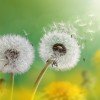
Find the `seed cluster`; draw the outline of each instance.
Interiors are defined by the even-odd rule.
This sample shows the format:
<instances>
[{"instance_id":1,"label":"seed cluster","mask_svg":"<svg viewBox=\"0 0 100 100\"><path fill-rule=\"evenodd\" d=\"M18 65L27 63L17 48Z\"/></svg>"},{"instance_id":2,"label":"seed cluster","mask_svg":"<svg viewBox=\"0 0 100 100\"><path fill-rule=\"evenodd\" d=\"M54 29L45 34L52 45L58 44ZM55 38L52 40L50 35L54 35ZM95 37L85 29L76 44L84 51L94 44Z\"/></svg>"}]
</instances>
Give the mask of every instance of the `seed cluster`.
<instances>
[{"instance_id":1,"label":"seed cluster","mask_svg":"<svg viewBox=\"0 0 100 100\"><path fill-rule=\"evenodd\" d=\"M60 53L61 56L65 55L67 51L65 46L64 45L60 43L55 43L57 44L54 44L52 49L53 49L54 52L56 52Z\"/></svg>"},{"instance_id":2,"label":"seed cluster","mask_svg":"<svg viewBox=\"0 0 100 100\"><path fill-rule=\"evenodd\" d=\"M17 59L19 55L19 52L17 50L13 49L9 49L5 51L5 55L6 59L13 59L11 60L16 59Z\"/></svg>"}]
</instances>

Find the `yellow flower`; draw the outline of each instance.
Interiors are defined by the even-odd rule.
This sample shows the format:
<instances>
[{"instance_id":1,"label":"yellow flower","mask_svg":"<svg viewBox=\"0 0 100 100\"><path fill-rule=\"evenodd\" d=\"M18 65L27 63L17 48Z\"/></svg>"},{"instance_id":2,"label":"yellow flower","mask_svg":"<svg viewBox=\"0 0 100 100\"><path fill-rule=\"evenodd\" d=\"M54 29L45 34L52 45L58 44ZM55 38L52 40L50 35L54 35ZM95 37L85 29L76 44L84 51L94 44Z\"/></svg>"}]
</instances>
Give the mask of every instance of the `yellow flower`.
<instances>
[{"instance_id":1,"label":"yellow flower","mask_svg":"<svg viewBox=\"0 0 100 100\"><path fill-rule=\"evenodd\" d=\"M43 96L47 99L45 100L85 100L85 94L84 90L75 85L72 84L68 82L54 82L50 84L50 85L46 87L44 91L45 91L45 95Z\"/></svg>"},{"instance_id":2,"label":"yellow flower","mask_svg":"<svg viewBox=\"0 0 100 100\"><path fill-rule=\"evenodd\" d=\"M100 66L100 50L96 51L96 52L93 57L93 61L96 66Z\"/></svg>"}]
</instances>

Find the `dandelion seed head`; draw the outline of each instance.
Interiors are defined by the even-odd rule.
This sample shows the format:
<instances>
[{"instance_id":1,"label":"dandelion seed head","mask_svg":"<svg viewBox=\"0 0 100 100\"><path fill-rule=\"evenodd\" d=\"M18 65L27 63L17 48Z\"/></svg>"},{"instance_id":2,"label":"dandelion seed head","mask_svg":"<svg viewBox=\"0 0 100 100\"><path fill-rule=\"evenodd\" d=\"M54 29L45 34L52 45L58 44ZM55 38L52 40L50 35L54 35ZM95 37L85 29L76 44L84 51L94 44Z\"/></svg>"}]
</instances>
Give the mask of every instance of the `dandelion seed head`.
<instances>
[{"instance_id":1,"label":"dandelion seed head","mask_svg":"<svg viewBox=\"0 0 100 100\"><path fill-rule=\"evenodd\" d=\"M58 33L58 31L51 31L53 32L48 32L50 33L46 34L42 37L39 50L40 56L43 60L43 61L47 62L46 61L51 58L52 59L54 60L53 64L54 66L50 68L54 68L56 70L65 70L73 68L78 63L80 56L80 46L78 45L78 41L70 35L64 32L65 33Z\"/></svg>"},{"instance_id":2,"label":"dandelion seed head","mask_svg":"<svg viewBox=\"0 0 100 100\"><path fill-rule=\"evenodd\" d=\"M5 36L1 36L0 39L0 70L5 73L23 73L27 71L30 67L31 63L32 64L34 57L34 50L32 46L29 41L25 38L18 35L3 35Z\"/></svg>"}]
</instances>

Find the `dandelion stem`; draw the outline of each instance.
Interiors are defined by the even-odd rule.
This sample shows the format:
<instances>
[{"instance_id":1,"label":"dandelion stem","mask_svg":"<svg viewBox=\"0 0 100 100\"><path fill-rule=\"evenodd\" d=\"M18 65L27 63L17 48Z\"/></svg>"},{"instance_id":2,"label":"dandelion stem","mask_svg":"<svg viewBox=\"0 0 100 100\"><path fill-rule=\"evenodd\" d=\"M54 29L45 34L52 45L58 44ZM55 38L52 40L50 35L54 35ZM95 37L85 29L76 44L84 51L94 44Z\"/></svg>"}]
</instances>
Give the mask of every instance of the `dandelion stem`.
<instances>
[{"instance_id":1,"label":"dandelion stem","mask_svg":"<svg viewBox=\"0 0 100 100\"><path fill-rule=\"evenodd\" d=\"M13 96L14 84L14 75L15 74L11 73L11 99L9 100L13 100Z\"/></svg>"},{"instance_id":2,"label":"dandelion stem","mask_svg":"<svg viewBox=\"0 0 100 100\"><path fill-rule=\"evenodd\" d=\"M39 74L35 82L34 86L35 88L33 92L31 100L34 100L36 92L43 77L48 67L52 62L53 61L49 59L49 61L48 59L44 67Z\"/></svg>"}]
</instances>

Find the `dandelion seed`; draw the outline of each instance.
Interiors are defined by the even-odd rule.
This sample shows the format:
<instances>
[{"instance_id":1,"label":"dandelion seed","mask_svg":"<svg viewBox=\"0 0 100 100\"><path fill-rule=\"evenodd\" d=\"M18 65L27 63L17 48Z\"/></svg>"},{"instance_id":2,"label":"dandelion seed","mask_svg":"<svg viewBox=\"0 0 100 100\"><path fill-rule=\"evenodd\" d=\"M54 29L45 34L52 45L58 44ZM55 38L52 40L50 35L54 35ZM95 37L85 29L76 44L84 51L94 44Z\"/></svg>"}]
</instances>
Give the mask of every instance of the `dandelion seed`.
<instances>
[{"instance_id":1,"label":"dandelion seed","mask_svg":"<svg viewBox=\"0 0 100 100\"><path fill-rule=\"evenodd\" d=\"M80 22L81 20L78 16L74 23L76 23L76 24Z\"/></svg>"},{"instance_id":2,"label":"dandelion seed","mask_svg":"<svg viewBox=\"0 0 100 100\"><path fill-rule=\"evenodd\" d=\"M89 14L91 15L88 15L91 19L95 19L95 15L93 14Z\"/></svg>"},{"instance_id":3,"label":"dandelion seed","mask_svg":"<svg viewBox=\"0 0 100 100\"><path fill-rule=\"evenodd\" d=\"M93 25L93 21L90 21L89 24L89 26L92 26Z\"/></svg>"},{"instance_id":4,"label":"dandelion seed","mask_svg":"<svg viewBox=\"0 0 100 100\"><path fill-rule=\"evenodd\" d=\"M95 31L90 29L87 29L87 32L90 33L95 33Z\"/></svg>"},{"instance_id":5,"label":"dandelion seed","mask_svg":"<svg viewBox=\"0 0 100 100\"><path fill-rule=\"evenodd\" d=\"M90 14L89 17L94 17L94 14Z\"/></svg>"},{"instance_id":6,"label":"dandelion seed","mask_svg":"<svg viewBox=\"0 0 100 100\"><path fill-rule=\"evenodd\" d=\"M23 31L26 37L27 36L31 33L27 33L24 29Z\"/></svg>"},{"instance_id":7,"label":"dandelion seed","mask_svg":"<svg viewBox=\"0 0 100 100\"><path fill-rule=\"evenodd\" d=\"M85 44L82 44L81 47L83 50L85 48Z\"/></svg>"},{"instance_id":8,"label":"dandelion seed","mask_svg":"<svg viewBox=\"0 0 100 100\"><path fill-rule=\"evenodd\" d=\"M88 24L84 23L80 23L79 25L80 27L84 27Z\"/></svg>"}]
</instances>

